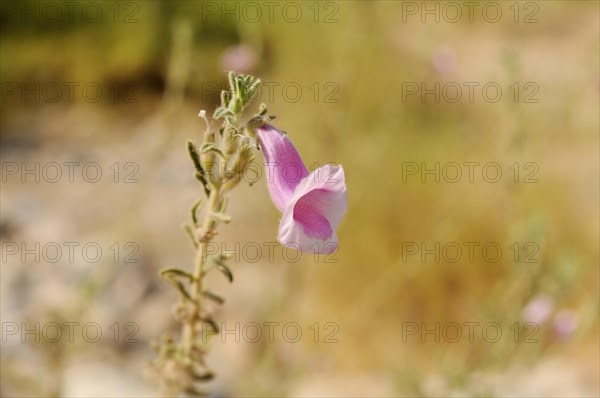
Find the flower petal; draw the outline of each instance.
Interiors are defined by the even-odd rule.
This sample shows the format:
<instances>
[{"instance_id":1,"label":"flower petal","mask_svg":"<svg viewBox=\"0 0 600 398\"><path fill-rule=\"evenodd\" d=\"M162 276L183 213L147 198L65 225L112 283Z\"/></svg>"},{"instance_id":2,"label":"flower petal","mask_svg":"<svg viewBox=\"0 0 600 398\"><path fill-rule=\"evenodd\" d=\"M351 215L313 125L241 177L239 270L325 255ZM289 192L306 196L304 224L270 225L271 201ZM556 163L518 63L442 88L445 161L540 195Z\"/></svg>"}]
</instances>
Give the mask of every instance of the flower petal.
<instances>
[{"instance_id":1,"label":"flower petal","mask_svg":"<svg viewBox=\"0 0 600 398\"><path fill-rule=\"evenodd\" d=\"M293 219L293 210L285 213L280 223L278 239L281 244L285 246L306 252L317 253L332 253L338 248L338 239L336 234L333 230L330 236L324 239L312 236L306 233L307 229L305 224L304 224ZM321 221L324 229L330 227L326 219Z\"/></svg>"},{"instance_id":2,"label":"flower petal","mask_svg":"<svg viewBox=\"0 0 600 398\"><path fill-rule=\"evenodd\" d=\"M327 218L321 212L328 204L330 192L322 189L314 189L303 196L294 204L293 211L293 219L301 225L306 235L312 238L318 238L322 240L328 239L333 233L332 228Z\"/></svg>"},{"instance_id":3,"label":"flower petal","mask_svg":"<svg viewBox=\"0 0 600 398\"><path fill-rule=\"evenodd\" d=\"M281 212L285 212L288 205L291 201L296 188L302 179L308 176L309 173L302 161L300 156L292 143L286 135L271 125L265 124L257 128L257 133L261 148L265 158L265 167L267 171L268 187L272 200Z\"/></svg>"},{"instance_id":4,"label":"flower petal","mask_svg":"<svg viewBox=\"0 0 600 398\"><path fill-rule=\"evenodd\" d=\"M299 184L288 207L284 213L280 225L278 238L283 245L290 247L294 247L303 251L318 253L331 253L337 249L337 237L335 230L341 221L347 209L347 195L343 167L326 165L316 170Z\"/></svg>"},{"instance_id":5,"label":"flower petal","mask_svg":"<svg viewBox=\"0 0 600 398\"><path fill-rule=\"evenodd\" d=\"M333 230L337 228L341 221L347 210L347 194L344 171L342 165L330 165L328 164L317 169L300 183L295 191L293 201L296 202L303 196L314 190L322 191L327 193L326 200L322 200L317 204L320 211L328 220Z\"/></svg>"}]
</instances>

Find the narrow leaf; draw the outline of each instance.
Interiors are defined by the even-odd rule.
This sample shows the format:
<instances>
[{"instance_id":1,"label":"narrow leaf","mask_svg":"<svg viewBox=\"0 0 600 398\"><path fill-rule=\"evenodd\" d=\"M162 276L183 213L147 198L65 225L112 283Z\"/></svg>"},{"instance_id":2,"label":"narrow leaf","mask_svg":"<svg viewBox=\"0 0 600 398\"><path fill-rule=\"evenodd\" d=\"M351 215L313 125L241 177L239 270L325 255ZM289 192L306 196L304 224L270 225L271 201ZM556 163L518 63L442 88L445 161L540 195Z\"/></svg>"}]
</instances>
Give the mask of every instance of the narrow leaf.
<instances>
[{"instance_id":1,"label":"narrow leaf","mask_svg":"<svg viewBox=\"0 0 600 398\"><path fill-rule=\"evenodd\" d=\"M208 183L208 182L205 177L205 176L197 172L196 172L194 176L198 180L202 183L206 196L208 197L210 193L210 189Z\"/></svg>"},{"instance_id":2,"label":"narrow leaf","mask_svg":"<svg viewBox=\"0 0 600 398\"><path fill-rule=\"evenodd\" d=\"M198 243L195 238L194 233L190 225L186 224L184 224L183 227L185 231L190 238L195 248L198 248Z\"/></svg>"},{"instance_id":3,"label":"narrow leaf","mask_svg":"<svg viewBox=\"0 0 600 398\"><path fill-rule=\"evenodd\" d=\"M213 116L215 119L219 119L227 115L234 115L228 107L218 107L215 111L213 115ZM230 101L229 99L228 104Z\"/></svg>"},{"instance_id":4,"label":"narrow leaf","mask_svg":"<svg viewBox=\"0 0 600 398\"><path fill-rule=\"evenodd\" d=\"M221 105L224 107L226 106L230 98L229 91L223 90L222 89L220 97L221 101Z\"/></svg>"},{"instance_id":5,"label":"narrow leaf","mask_svg":"<svg viewBox=\"0 0 600 398\"><path fill-rule=\"evenodd\" d=\"M204 153L210 152L214 152L222 158L224 158L225 157L222 151L213 144L209 143L205 144L203 144L201 149L201 153L206 154Z\"/></svg>"},{"instance_id":6,"label":"narrow leaf","mask_svg":"<svg viewBox=\"0 0 600 398\"><path fill-rule=\"evenodd\" d=\"M204 295L208 298L214 301L219 304L223 304L225 301L222 297L216 294L209 291L204 291L203 294Z\"/></svg>"},{"instance_id":7,"label":"narrow leaf","mask_svg":"<svg viewBox=\"0 0 600 398\"><path fill-rule=\"evenodd\" d=\"M197 172L202 175L206 175L201 165L200 159L196 147L192 141L188 140L187 142L187 146L188 152Z\"/></svg>"},{"instance_id":8,"label":"narrow leaf","mask_svg":"<svg viewBox=\"0 0 600 398\"><path fill-rule=\"evenodd\" d=\"M230 283L233 282L233 275L231 271L223 262L218 259L214 257L211 258L211 259L219 271L223 273L226 276Z\"/></svg>"},{"instance_id":9,"label":"narrow leaf","mask_svg":"<svg viewBox=\"0 0 600 398\"><path fill-rule=\"evenodd\" d=\"M220 212L211 212L210 214L212 218L220 222L228 223L231 221L231 217L228 215L224 213Z\"/></svg>"},{"instance_id":10,"label":"narrow leaf","mask_svg":"<svg viewBox=\"0 0 600 398\"><path fill-rule=\"evenodd\" d=\"M233 251L224 251L218 255L220 257L218 257L221 262L228 260L234 256L235 252Z\"/></svg>"},{"instance_id":11,"label":"narrow leaf","mask_svg":"<svg viewBox=\"0 0 600 398\"><path fill-rule=\"evenodd\" d=\"M203 202L203 199L201 198L192 206L191 211L191 217L194 224L196 226L198 225L197 212L198 208L200 207Z\"/></svg>"},{"instance_id":12,"label":"narrow leaf","mask_svg":"<svg viewBox=\"0 0 600 398\"><path fill-rule=\"evenodd\" d=\"M194 277L189 273L183 270L175 268L169 268L167 269L163 269L159 272L161 276L166 277L176 276L177 277L182 277L188 279L189 281L193 281Z\"/></svg>"},{"instance_id":13,"label":"narrow leaf","mask_svg":"<svg viewBox=\"0 0 600 398\"><path fill-rule=\"evenodd\" d=\"M204 322L208 324L213 328L216 333L220 332L218 331L220 330L218 325L212 318L208 317L201 318L203 322Z\"/></svg>"},{"instance_id":14,"label":"narrow leaf","mask_svg":"<svg viewBox=\"0 0 600 398\"><path fill-rule=\"evenodd\" d=\"M184 285L178 280L174 277L167 273L165 274L161 273L161 274L165 279L167 281L175 287L182 296L186 299L191 301L192 299L190 295L187 291Z\"/></svg>"},{"instance_id":15,"label":"narrow leaf","mask_svg":"<svg viewBox=\"0 0 600 398\"><path fill-rule=\"evenodd\" d=\"M233 91L234 90L236 86L235 82L236 78L236 76L235 72L231 71L228 74L228 78L231 91Z\"/></svg>"},{"instance_id":16,"label":"narrow leaf","mask_svg":"<svg viewBox=\"0 0 600 398\"><path fill-rule=\"evenodd\" d=\"M201 374L196 371L194 371L193 376L195 380L202 382L207 382L213 379L215 374L210 371L211 370L206 370L205 372ZM204 396L207 394L194 389L190 390L188 390L188 392L194 394L191 396Z\"/></svg>"}]
</instances>

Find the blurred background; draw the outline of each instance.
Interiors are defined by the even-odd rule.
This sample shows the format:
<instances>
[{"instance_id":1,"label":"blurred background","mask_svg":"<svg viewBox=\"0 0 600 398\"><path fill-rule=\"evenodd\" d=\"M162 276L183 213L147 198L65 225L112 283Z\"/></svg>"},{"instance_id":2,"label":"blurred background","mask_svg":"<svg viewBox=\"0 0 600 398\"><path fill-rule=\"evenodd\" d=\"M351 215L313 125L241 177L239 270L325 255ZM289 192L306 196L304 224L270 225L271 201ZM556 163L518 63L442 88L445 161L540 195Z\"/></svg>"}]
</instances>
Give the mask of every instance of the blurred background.
<instances>
[{"instance_id":1,"label":"blurred background","mask_svg":"<svg viewBox=\"0 0 600 398\"><path fill-rule=\"evenodd\" d=\"M301 254L275 246L279 213L271 203L261 169L231 193L231 224L222 226L214 242L239 254L231 266L236 278L231 285L220 275L211 275L208 284L227 301L214 315L224 332L210 341L208 363L218 375L210 385L214 396L596 396L600 395L598 327L599 299L599 2L590 1L450 2L351 1L295 2L107 1L1 1L1 245L1 396L159 396L157 386L148 375L148 363L155 357L150 344L167 331L177 335L179 326L170 313L177 294L157 273L163 266L192 267L193 249L181 228L191 205L202 193L185 150L186 138L200 142L203 129L198 110L214 111L229 70L253 74L265 81L253 107L264 101L312 169L331 161L345 166L350 208L338 230L340 249L330 257Z\"/></svg>"}]
</instances>

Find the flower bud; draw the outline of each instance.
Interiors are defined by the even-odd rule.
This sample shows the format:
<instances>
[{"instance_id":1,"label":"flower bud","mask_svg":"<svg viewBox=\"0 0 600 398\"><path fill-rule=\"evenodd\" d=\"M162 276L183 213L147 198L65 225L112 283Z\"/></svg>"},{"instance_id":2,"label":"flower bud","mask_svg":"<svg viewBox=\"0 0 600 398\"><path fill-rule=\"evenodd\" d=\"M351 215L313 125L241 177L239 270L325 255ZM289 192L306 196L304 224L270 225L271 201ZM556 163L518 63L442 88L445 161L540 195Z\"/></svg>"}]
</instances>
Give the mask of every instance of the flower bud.
<instances>
[{"instance_id":1,"label":"flower bud","mask_svg":"<svg viewBox=\"0 0 600 398\"><path fill-rule=\"evenodd\" d=\"M222 89L220 98L221 100L221 106L223 107L227 107L231 97L231 93L229 91L223 90Z\"/></svg>"},{"instance_id":2,"label":"flower bud","mask_svg":"<svg viewBox=\"0 0 600 398\"><path fill-rule=\"evenodd\" d=\"M227 155L231 155L236 152L238 146L237 145L237 140L235 136L235 131L231 126L230 128L226 128L223 134L223 141L224 151Z\"/></svg>"},{"instance_id":3,"label":"flower bud","mask_svg":"<svg viewBox=\"0 0 600 398\"><path fill-rule=\"evenodd\" d=\"M215 132L211 131L205 132L203 148L200 155L200 159L202 168L207 176L208 176L208 180L211 184L216 186L220 183L219 166L216 156L217 151L213 150L215 141Z\"/></svg>"},{"instance_id":4,"label":"flower bud","mask_svg":"<svg viewBox=\"0 0 600 398\"><path fill-rule=\"evenodd\" d=\"M254 157L252 150L252 146L250 142L249 138L245 138L241 145L239 150L236 154L233 160L231 168L226 172L229 177L223 188L226 190L229 190L236 186L241 180L243 176Z\"/></svg>"},{"instance_id":5,"label":"flower bud","mask_svg":"<svg viewBox=\"0 0 600 398\"><path fill-rule=\"evenodd\" d=\"M252 147L249 140L245 139L239 152L239 157L237 162L234 167L240 174L244 174L253 158Z\"/></svg>"}]
</instances>

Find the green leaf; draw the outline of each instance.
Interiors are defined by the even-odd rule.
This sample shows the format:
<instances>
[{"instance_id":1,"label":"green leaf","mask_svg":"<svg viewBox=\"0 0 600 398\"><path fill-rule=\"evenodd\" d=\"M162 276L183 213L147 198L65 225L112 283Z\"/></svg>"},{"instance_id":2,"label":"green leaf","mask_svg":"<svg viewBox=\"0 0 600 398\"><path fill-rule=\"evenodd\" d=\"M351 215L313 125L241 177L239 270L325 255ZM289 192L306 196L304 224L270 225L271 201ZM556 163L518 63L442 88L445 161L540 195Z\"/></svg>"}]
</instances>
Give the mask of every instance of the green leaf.
<instances>
[{"instance_id":1,"label":"green leaf","mask_svg":"<svg viewBox=\"0 0 600 398\"><path fill-rule=\"evenodd\" d=\"M218 331L220 330L218 325L212 318L208 317L205 317L201 318L202 321L208 324L213 328L216 333L220 332Z\"/></svg>"},{"instance_id":2,"label":"green leaf","mask_svg":"<svg viewBox=\"0 0 600 398\"><path fill-rule=\"evenodd\" d=\"M187 142L187 146L188 152L192 160L196 170L199 174L204 176L206 174L205 173L201 165L200 158L198 153L196 147L192 141L188 140Z\"/></svg>"},{"instance_id":3,"label":"green leaf","mask_svg":"<svg viewBox=\"0 0 600 398\"><path fill-rule=\"evenodd\" d=\"M214 113L213 116L215 119L219 119L225 116L229 115L233 115L233 114L230 109L226 106L222 106L217 108ZM227 104L231 101L230 100L225 104L223 105L229 105Z\"/></svg>"},{"instance_id":4,"label":"green leaf","mask_svg":"<svg viewBox=\"0 0 600 398\"><path fill-rule=\"evenodd\" d=\"M167 277L175 276L178 277L182 277L187 279L192 282L194 278L193 275L183 270L175 268L169 268L167 269L163 269L159 271L160 276Z\"/></svg>"},{"instance_id":5,"label":"green leaf","mask_svg":"<svg viewBox=\"0 0 600 398\"><path fill-rule=\"evenodd\" d=\"M236 96L241 97L244 93L245 89L244 85L244 81L242 77L242 76L237 75L234 81L235 87L234 92L238 95Z\"/></svg>"},{"instance_id":6,"label":"green leaf","mask_svg":"<svg viewBox=\"0 0 600 398\"><path fill-rule=\"evenodd\" d=\"M203 201L203 199L200 199L192 206L191 211L191 217L194 224L196 226L198 225L197 212L198 208L202 205Z\"/></svg>"},{"instance_id":7,"label":"green leaf","mask_svg":"<svg viewBox=\"0 0 600 398\"><path fill-rule=\"evenodd\" d=\"M265 103L261 103L259 106L259 114L260 116L264 116L266 115L268 111L267 106Z\"/></svg>"},{"instance_id":8,"label":"green leaf","mask_svg":"<svg viewBox=\"0 0 600 398\"><path fill-rule=\"evenodd\" d=\"M214 152L220 156L221 158L225 158L225 157L222 151L213 144L211 143L205 143L207 144L203 144L201 149L201 153L204 154L208 152Z\"/></svg>"},{"instance_id":9,"label":"green leaf","mask_svg":"<svg viewBox=\"0 0 600 398\"><path fill-rule=\"evenodd\" d=\"M187 233L191 240L195 248L198 248L198 243L195 238L194 233L190 225L186 224L184 224L183 227L186 233Z\"/></svg>"},{"instance_id":10,"label":"green leaf","mask_svg":"<svg viewBox=\"0 0 600 398\"><path fill-rule=\"evenodd\" d=\"M236 83L235 82L237 77L236 76L235 72L231 71L228 74L228 79L231 92L232 91L234 91L236 87Z\"/></svg>"},{"instance_id":11,"label":"green leaf","mask_svg":"<svg viewBox=\"0 0 600 398\"><path fill-rule=\"evenodd\" d=\"M210 214L212 218L216 220L217 221L227 223L231 222L231 217L228 215L224 213L220 212L211 212Z\"/></svg>"},{"instance_id":12,"label":"green leaf","mask_svg":"<svg viewBox=\"0 0 600 398\"><path fill-rule=\"evenodd\" d=\"M226 90L222 90L221 93L220 97L221 101L221 105L222 107L226 107L230 99L230 92Z\"/></svg>"},{"instance_id":13,"label":"green leaf","mask_svg":"<svg viewBox=\"0 0 600 398\"><path fill-rule=\"evenodd\" d=\"M250 101L255 93L261 82L260 79L257 79L253 84L248 87L248 90L246 98L247 98L247 101Z\"/></svg>"},{"instance_id":14,"label":"green leaf","mask_svg":"<svg viewBox=\"0 0 600 398\"><path fill-rule=\"evenodd\" d=\"M194 177L202 183L204 191L207 197L210 195L210 187L207 180L206 180L205 176L197 172L194 175Z\"/></svg>"},{"instance_id":15,"label":"green leaf","mask_svg":"<svg viewBox=\"0 0 600 398\"><path fill-rule=\"evenodd\" d=\"M213 257L211 257L211 259L219 271L223 273L226 276L230 283L233 282L233 275L231 271L220 259Z\"/></svg>"},{"instance_id":16,"label":"green leaf","mask_svg":"<svg viewBox=\"0 0 600 398\"><path fill-rule=\"evenodd\" d=\"M219 304L223 304L225 301L222 297L216 294L209 291L205 291L204 290L203 295Z\"/></svg>"},{"instance_id":17,"label":"green leaf","mask_svg":"<svg viewBox=\"0 0 600 398\"><path fill-rule=\"evenodd\" d=\"M213 379L215 374L210 371L211 370L206 370L205 372L201 374L196 371L193 372L193 375L194 379L200 382L207 382ZM192 388L187 390L186 392L190 394L192 396L204 396L208 395L205 392L197 390L196 389L192 387Z\"/></svg>"},{"instance_id":18,"label":"green leaf","mask_svg":"<svg viewBox=\"0 0 600 398\"><path fill-rule=\"evenodd\" d=\"M229 103L228 106L230 112L229 113L233 116L237 114L238 113L240 113L243 107L242 98L238 96L232 98Z\"/></svg>"},{"instance_id":19,"label":"green leaf","mask_svg":"<svg viewBox=\"0 0 600 398\"><path fill-rule=\"evenodd\" d=\"M196 170L194 177L199 180L202 184L205 192L208 197L210 191L207 179L206 178L206 174L201 164L200 157L196 148L192 141L188 140L187 145L188 152L193 162L194 166Z\"/></svg>"},{"instance_id":20,"label":"green leaf","mask_svg":"<svg viewBox=\"0 0 600 398\"><path fill-rule=\"evenodd\" d=\"M228 260L234 256L236 252L232 251L223 251L223 252L219 254L219 257L220 261L224 261Z\"/></svg>"},{"instance_id":21,"label":"green leaf","mask_svg":"<svg viewBox=\"0 0 600 398\"><path fill-rule=\"evenodd\" d=\"M191 301L192 299L190 295L185 287L176 277L177 276L191 278L190 280L193 280L193 276L190 274L182 270L172 268L170 269L160 270L160 275L166 280L173 285L184 298Z\"/></svg>"}]
</instances>

